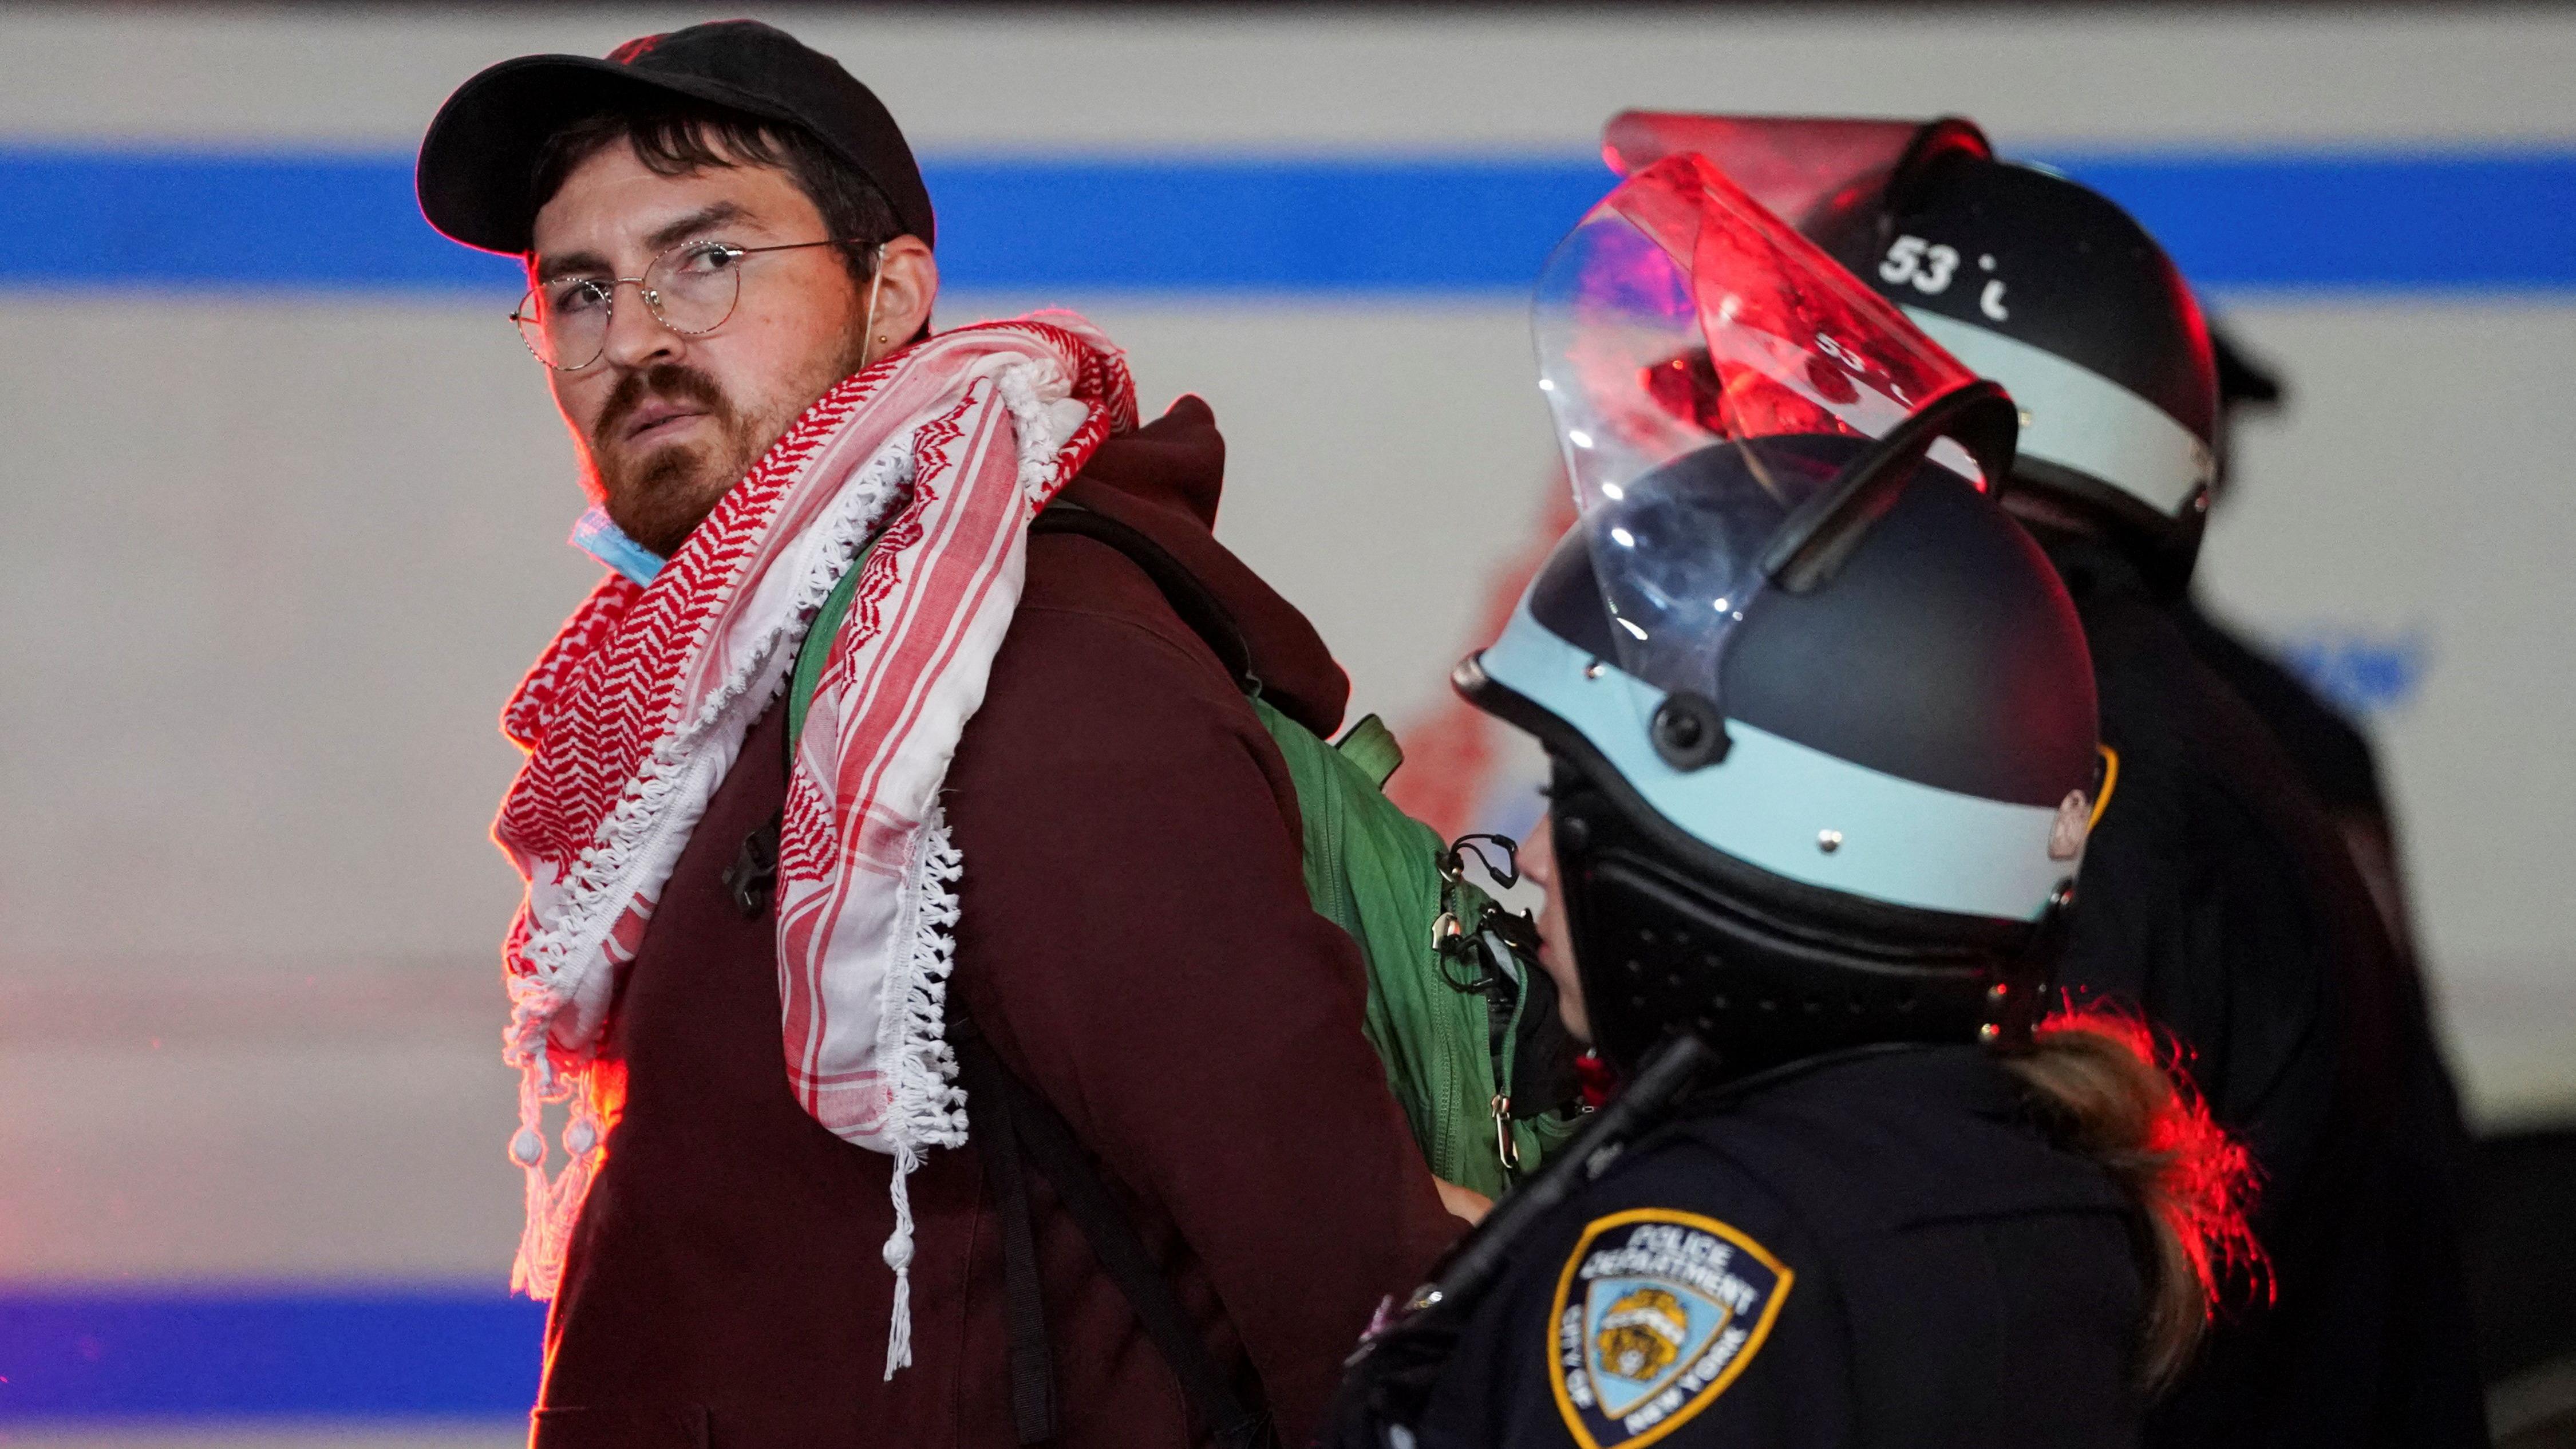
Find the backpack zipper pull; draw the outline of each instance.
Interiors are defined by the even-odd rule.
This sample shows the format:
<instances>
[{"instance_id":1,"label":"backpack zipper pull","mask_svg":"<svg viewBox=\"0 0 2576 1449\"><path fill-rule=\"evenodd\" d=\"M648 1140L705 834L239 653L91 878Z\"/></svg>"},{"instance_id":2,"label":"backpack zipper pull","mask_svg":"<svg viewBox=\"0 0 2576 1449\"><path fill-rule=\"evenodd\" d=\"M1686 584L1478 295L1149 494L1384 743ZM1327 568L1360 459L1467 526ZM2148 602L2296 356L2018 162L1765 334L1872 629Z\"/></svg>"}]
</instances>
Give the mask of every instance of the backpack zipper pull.
<instances>
[{"instance_id":1,"label":"backpack zipper pull","mask_svg":"<svg viewBox=\"0 0 2576 1449\"><path fill-rule=\"evenodd\" d=\"M1491 1109L1495 1123L1497 1158L1507 1173L1518 1173L1520 1166L1520 1159L1516 1140L1512 1134L1509 1115L1511 1099L1505 1094L1496 1094L1491 1100Z\"/></svg>"}]
</instances>

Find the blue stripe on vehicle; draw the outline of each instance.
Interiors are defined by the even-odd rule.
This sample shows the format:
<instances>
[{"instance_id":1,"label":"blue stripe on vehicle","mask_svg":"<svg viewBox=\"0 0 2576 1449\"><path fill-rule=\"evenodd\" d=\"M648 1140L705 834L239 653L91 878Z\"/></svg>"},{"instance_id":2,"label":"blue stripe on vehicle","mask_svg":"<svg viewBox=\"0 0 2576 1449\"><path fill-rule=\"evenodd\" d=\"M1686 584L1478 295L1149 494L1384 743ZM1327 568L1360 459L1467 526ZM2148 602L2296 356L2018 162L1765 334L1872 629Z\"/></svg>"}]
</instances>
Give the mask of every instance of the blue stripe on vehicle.
<instances>
[{"instance_id":1,"label":"blue stripe on vehicle","mask_svg":"<svg viewBox=\"0 0 2576 1449\"><path fill-rule=\"evenodd\" d=\"M927 172L942 213L942 270L952 288L1204 294L1512 294L1527 288L1548 248L1610 183L1592 159L992 157L933 159ZM0 287L507 294L517 286L514 265L446 243L423 223L412 197L409 158L305 153L157 154L24 146L0 148ZM2117 154L2053 158L2126 203L2172 247L2187 274L2204 287L2396 293L2576 289L2576 150L2418 153Z\"/></svg>"},{"instance_id":2,"label":"blue stripe on vehicle","mask_svg":"<svg viewBox=\"0 0 2576 1449\"><path fill-rule=\"evenodd\" d=\"M545 1310L543 1305L495 1293L399 1287L386 1289L14 1290L0 1296L0 1422L124 1418L488 1418L524 1415L536 1396Z\"/></svg>"}]
</instances>

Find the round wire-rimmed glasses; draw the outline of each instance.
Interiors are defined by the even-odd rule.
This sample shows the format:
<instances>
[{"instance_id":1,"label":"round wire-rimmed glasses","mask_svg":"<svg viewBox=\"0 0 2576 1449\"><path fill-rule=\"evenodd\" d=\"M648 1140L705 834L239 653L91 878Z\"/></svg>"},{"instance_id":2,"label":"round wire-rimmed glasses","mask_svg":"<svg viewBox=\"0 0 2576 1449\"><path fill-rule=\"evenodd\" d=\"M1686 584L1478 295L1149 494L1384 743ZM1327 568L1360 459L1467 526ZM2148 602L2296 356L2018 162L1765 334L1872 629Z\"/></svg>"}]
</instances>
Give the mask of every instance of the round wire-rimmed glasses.
<instances>
[{"instance_id":1,"label":"round wire-rimmed glasses","mask_svg":"<svg viewBox=\"0 0 2576 1449\"><path fill-rule=\"evenodd\" d=\"M675 333L693 337L713 331L728 319L739 302L742 260L752 255L854 243L845 239L750 247L709 240L682 243L661 253L639 278L566 276L542 281L526 293L510 316L532 354L554 371L578 371L601 357L618 288L632 284L659 323Z\"/></svg>"}]
</instances>

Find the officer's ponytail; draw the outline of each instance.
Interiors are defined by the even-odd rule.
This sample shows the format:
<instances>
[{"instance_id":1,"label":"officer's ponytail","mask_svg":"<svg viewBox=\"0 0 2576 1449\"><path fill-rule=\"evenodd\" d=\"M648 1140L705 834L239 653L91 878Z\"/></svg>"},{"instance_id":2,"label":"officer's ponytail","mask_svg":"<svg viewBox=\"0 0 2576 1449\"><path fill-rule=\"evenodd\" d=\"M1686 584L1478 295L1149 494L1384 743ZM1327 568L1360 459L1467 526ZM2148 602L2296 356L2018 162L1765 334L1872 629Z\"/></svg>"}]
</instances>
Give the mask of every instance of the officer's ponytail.
<instances>
[{"instance_id":1,"label":"officer's ponytail","mask_svg":"<svg viewBox=\"0 0 2576 1449\"><path fill-rule=\"evenodd\" d=\"M2130 1192L2149 1231L2147 1310L2138 1358L2141 1381L2151 1390L2166 1386L2186 1364L2226 1282L2267 1282L2265 1264L2245 1220L2253 1173L2246 1151L2217 1126L2186 1080L2159 1065L2151 1032L2136 1018L2097 1007L2056 1014L2038 1024L2030 1047L2003 1060L2028 1091L2035 1112L2059 1143L2098 1162Z\"/></svg>"}]
</instances>

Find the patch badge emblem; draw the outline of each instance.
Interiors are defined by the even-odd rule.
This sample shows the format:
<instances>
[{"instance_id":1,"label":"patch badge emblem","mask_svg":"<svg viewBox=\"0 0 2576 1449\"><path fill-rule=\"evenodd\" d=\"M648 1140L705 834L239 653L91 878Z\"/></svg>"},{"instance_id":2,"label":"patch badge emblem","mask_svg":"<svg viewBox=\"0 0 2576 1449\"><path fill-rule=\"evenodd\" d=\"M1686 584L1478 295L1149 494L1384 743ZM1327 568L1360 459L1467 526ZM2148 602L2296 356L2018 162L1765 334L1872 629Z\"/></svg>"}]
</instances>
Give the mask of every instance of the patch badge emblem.
<instances>
[{"instance_id":1,"label":"patch badge emblem","mask_svg":"<svg viewBox=\"0 0 2576 1449\"><path fill-rule=\"evenodd\" d=\"M2068 793L2061 802L2053 820L2047 847L2048 857L2054 861L2074 860L2082 853L2094 814L2092 802L2084 791L2076 790Z\"/></svg>"},{"instance_id":2,"label":"patch badge emblem","mask_svg":"<svg viewBox=\"0 0 2576 1449\"><path fill-rule=\"evenodd\" d=\"M1728 1224L1702 1216L1656 1208L1611 1214L1590 1224L1567 1262L1554 1299L1551 1369L1556 1402L1581 1449L1641 1449L1674 1431L1730 1387L1759 1350L1785 1301L1795 1274L1764 1248Z\"/></svg>"}]
</instances>

